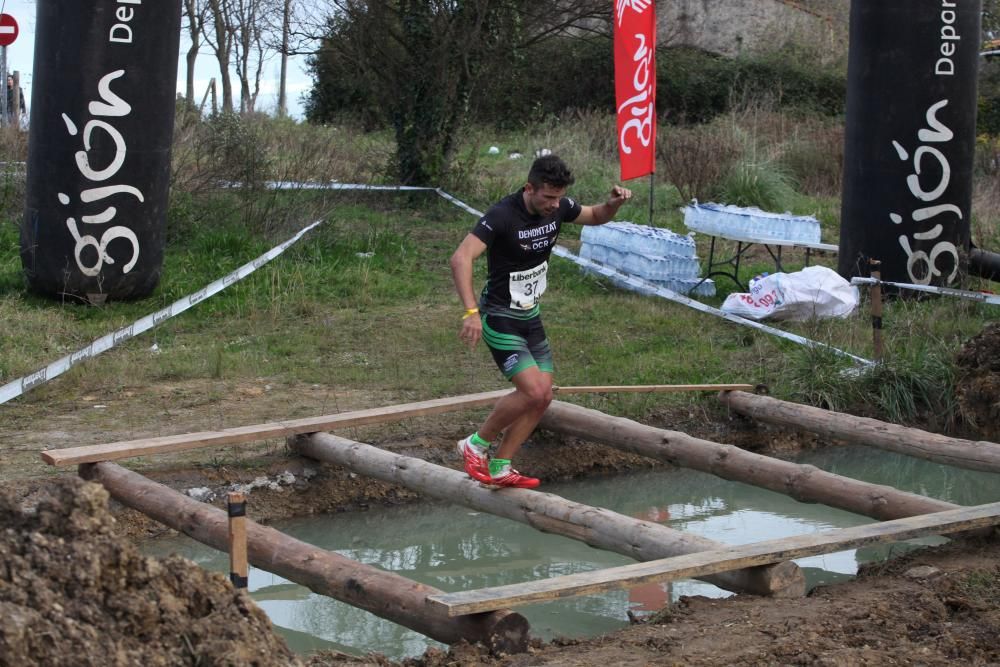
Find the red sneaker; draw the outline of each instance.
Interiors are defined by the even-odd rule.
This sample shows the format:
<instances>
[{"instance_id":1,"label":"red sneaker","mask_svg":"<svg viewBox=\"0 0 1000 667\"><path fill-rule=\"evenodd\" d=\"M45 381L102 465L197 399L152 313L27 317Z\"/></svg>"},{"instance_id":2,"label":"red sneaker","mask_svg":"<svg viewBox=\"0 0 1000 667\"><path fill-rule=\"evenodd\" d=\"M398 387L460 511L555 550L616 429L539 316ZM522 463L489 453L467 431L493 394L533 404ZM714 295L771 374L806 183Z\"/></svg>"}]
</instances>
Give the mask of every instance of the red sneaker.
<instances>
[{"instance_id":1,"label":"red sneaker","mask_svg":"<svg viewBox=\"0 0 1000 667\"><path fill-rule=\"evenodd\" d=\"M491 477L488 484L499 487L507 487L531 489L537 487L541 484L539 479L522 475L512 468L508 468L506 472L496 477Z\"/></svg>"},{"instance_id":2,"label":"red sneaker","mask_svg":"<svg viewBox=\"0 0 1000 667\"><path fill-rule=\"evenodd\" d=\"M464 462L464 469L471 478L482 483L491 483L491 477L489 471L489 465L487 456L471 443L471 435L457 443L458 452L463 456Z\"/></svg>"}]
</instances>

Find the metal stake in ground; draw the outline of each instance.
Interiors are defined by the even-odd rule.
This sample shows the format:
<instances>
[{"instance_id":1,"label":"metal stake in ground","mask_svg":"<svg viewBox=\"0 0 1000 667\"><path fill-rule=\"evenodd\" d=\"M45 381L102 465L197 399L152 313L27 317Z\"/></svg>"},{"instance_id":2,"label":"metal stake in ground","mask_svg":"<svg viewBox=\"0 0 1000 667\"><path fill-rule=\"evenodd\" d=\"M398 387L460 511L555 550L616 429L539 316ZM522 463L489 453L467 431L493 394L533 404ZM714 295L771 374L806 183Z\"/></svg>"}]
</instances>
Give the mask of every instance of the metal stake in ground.
<instances>
[{"instance_id":1,"label":"metal stake in ground","mask_svg":"<svg viewBox=\"0 0 1000 667\"><path fill-rule=\"evenodd\" d=\"M230 568L230 580L236 588L248 588L248 568L245 495L241 492L230 492L228 496L228 512Z\"/></svg>"}]
</instances>

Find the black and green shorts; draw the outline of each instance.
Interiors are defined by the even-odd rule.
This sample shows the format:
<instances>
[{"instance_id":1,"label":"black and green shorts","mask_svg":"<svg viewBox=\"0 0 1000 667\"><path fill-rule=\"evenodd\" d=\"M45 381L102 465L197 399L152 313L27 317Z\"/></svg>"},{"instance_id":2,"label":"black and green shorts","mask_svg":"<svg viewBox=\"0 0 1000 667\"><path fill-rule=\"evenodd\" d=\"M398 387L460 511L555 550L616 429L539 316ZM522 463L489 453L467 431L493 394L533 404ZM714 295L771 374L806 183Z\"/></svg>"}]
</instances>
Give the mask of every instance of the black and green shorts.
<instances>
[{"instance_id":1,"label":"black and green shorts","mask_svg":"<svg viewBox=\"0 0 1000 667\"><path fill-rule=\"evenodd\" d=\"M503 375L509 380L519 372L532 366L537 366L540 371L552 374L553 370L553 363L551 351L537 307L525 315L509 311L484 313L481 318L484 340Z\"/></svg>"}]
</instances>

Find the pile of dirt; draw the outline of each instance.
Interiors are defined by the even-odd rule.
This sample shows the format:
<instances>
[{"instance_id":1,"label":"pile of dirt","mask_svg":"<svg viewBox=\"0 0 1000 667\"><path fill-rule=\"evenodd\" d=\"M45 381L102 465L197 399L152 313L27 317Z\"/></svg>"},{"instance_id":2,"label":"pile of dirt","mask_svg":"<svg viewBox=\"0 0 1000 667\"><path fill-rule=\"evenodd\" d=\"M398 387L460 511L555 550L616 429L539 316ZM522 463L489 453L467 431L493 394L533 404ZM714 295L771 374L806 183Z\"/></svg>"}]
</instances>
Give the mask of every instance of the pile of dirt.
<instances>
[{"instance_id":1,"label":"pile of dirt","mask_svg":"<svg viewBox=\"0 0 1000 667\"><path fill-rule=\"evenodd\" d=\"M1000 322L987 325L981 333L968 340L955 358L959 371L957 390L960 407L966 420L978 428L984 438L993 441L1000 441Z\"/></svg>"},{"instance_id":2,"label":"pile of dirt","mask_svg":"<svg viewBox=\"0 0 1000 667\"><path fill-rule=\"evenodd\" d=\"M221 575L207 572L190 561L175 556L161 561L141 555L133 544L117 535L108 508L108 494L101 486L70 477L44 484L28 508L7 489L0 489L0 633L0 665L86 666L177 665L287 666L301 664L281 639L272 633L269 620L245 592L234 589Z\"/></svg>"}]
</instances>

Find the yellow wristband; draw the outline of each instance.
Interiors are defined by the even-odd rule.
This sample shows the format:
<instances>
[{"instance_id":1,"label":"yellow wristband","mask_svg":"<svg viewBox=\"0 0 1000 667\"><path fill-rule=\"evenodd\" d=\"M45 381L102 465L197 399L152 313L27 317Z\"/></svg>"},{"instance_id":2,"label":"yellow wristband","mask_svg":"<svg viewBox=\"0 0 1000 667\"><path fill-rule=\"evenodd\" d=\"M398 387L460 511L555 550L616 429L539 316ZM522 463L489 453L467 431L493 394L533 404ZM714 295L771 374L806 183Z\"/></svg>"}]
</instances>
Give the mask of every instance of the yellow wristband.
<instances>
[{"instance_id":1,"label":"yellow wristband","mask_svg":"<svg viewBox=\"0 0 1000 667\"><path fill-rule=\"evenodd\" d=\"M465 314L462 317L463 320L468 318L478 313L479 313L479 311L478 307L466 310Z\"/></svg>"}]
</instances>

